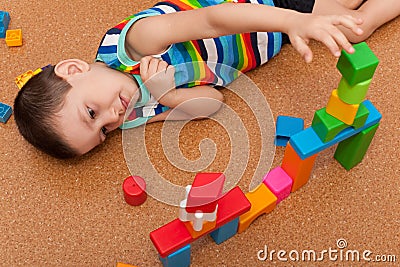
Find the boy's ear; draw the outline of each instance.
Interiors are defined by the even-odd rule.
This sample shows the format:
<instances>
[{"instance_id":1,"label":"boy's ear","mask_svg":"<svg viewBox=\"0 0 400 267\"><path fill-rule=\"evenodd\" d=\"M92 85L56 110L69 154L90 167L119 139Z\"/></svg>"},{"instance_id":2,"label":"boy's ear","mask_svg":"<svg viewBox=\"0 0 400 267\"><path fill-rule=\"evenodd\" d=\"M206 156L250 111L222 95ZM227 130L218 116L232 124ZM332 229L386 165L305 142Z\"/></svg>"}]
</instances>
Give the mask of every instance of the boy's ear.
<instances>
[{"instance_id":1,"label":"boy's ear","mask_svg":"<svg viewBox=\"0 0 400 267\"><path fill-rule=\"evenodd\" d=\"M86 62L82 60L76 59L66 59L68 60L59 61L61 62L57 63L54 70L57 76L61 78L65 79L79 73L83 73L89 71L90 69L90 65Z\"/></svg>"}]
</instances>

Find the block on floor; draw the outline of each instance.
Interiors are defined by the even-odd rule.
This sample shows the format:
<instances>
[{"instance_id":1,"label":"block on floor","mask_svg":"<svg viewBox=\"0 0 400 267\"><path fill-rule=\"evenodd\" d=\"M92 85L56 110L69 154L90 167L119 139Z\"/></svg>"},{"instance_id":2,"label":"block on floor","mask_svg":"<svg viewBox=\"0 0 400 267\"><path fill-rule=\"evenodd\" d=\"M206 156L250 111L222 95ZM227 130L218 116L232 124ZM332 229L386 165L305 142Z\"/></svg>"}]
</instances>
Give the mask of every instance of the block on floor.
<instances>
[{"instance_id":1,"label":"block on floor","mask_svg":"<svg viewBox=\"0 0 400 267\"><path fill-rule=\"evenodd\" d=\"M251 206L250 210L239 217L238 233L245 231L250 225L253 221L263 214L271 212L276 206L277 198L267 187L264 183L261 183L255 190L247 193L246 194L247 199L251 202Z\"/></svg>"},{"instance_id":2,"label":"block on floor","mask_svg":"<svg viewBox=\"0 0 400 267\"><path fill-rule=\"evenodd\" d=\"M14 30L8 30L6 31L6 35L5 39L7 46L11 47L12 46L22 46L22 30L20 29L16 29Z\"/></svg>"},{"instance_id":3,"label":"block on floor","mask_svg":"<svg viewBox=\"0 0 400 267\"><path fill-rule=\"evenodd\" d=\"M361 162L365 155L375 134L379 124L378 122L377 124L372 126L349 138L339 143L339 144L335 152L334 157L346 170L349 170Z\"/></svg>"},{"instance_id":4,"label":"block on floor","mask_svg":"<svg viewBox=\"0 0 400 267\"><path fill-rule=\"evenodd\" d=\"M11 106L8 105L0 102L0 122L5 123L7 122L10 117L12 113L12 109Z\"/></svg>"},{"instance_id":5,"label":"block on floor","mask_svg":"<svg viewBox=\"0 0 400 267\"><path fill-rule=\"evenodd\" d=\"M190 266L191 251L190 248L191 248L190 244L165 257L161 257L160 255L160 259L164 267L186 267Z\"/></svg>"},{"instance_id":6,"label":"block on floor","mask_svg":"<svg viewBox=\"0 0 400 267\"><path fill-rule=\"evenodd\" d=\"M220 244L233 236L237 233L239 221L239 217L236 218L229 222L210 233L210 235L215 242L216 244Z\"/></svg>"},{"instance_id":7,"label":"block on floor","mask_svg":"<svg viewBox=\"0 0 400 267\"><path fill-rule=\"evenodd\" d=\"M301 158L293 148L290 142L286 148L284 156L281 167L291 178L293 181L291 192L294 192L307 183L311 174L317 154L303 160Z\"/></svg>"},{"instance_id":8,"label":"block on floor","mask_svg":"<svg viewBox=\"0 0 400 267\"><path fill-rule=\"evenodd\" d=\"M277 198L277 204L290 195L291 190L293 182L293 181L287 173L279 166L272 170L263 178L263 182L271 191Z\"/></svg>"}]
</instances>

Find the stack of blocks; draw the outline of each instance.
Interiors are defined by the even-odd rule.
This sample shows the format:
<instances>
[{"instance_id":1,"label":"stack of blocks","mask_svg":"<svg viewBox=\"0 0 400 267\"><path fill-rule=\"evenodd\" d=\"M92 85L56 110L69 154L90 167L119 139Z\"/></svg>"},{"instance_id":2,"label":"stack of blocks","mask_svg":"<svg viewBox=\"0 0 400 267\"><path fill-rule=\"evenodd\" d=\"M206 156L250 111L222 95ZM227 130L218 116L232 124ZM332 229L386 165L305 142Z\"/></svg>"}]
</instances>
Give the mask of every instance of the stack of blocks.
<instances>
[{"instance_id":1,"label":"stack of blocks","mask_svg":"<svg viewBox=\"0 0 400 267\"><path fill-rule=\"evenodd\" d=\"M376 131L381 115L369 100L364 100L367 90L379 61L365 43L361 43L354 46L356 52L350 55L343 51L338 63L337 67L343 76L337 89L333 91L327 107L316 111L313 119L312 126L302 130L297 129L297 133L282 134L279 142L287 143L282 164L265 175L261 184L254 190L245 194L237 187L226 193L221 195L224 180L223 174L198 174L191 187L187 187L186 199L181 202L179 218L150 233L150 237L157 250L164 266L190 266L190 243L196 239L209 233L218 245L238 233L245 231L253 221L263 214L271 212L279 203L308 182L318 152L339 143L334 156L348 171L362 160Z\"/></svg>"}]
</instances>

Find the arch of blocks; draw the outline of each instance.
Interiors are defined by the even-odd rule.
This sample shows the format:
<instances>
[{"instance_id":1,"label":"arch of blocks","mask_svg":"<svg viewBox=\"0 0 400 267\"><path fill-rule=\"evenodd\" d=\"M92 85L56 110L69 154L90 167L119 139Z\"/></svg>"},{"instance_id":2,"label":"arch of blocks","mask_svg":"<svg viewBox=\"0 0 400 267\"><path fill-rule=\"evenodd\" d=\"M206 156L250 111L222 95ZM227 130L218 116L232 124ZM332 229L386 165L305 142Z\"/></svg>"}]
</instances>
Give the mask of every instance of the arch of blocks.
<instances>
[{"instance_id":1,"label":"arch of blocks","mask_svg":"<svg viewBox=\"0 0 400 267\"><path fill-rule=\"evenodd\" d=\"M337 89L333 90L326 107L316 111L311 126L292 135L283 133L284 138L280 140L280 144L286 145L282 164L266 174L261 184L254 191L244 194L238 186L221 196L222 188L225 177L220 173L205 173L197 174L191 187L187 187L187 198L181 203L179 218L151 232L150 237L159 254L160 260L165 267L176 266L181 267L190 265L190 244L198 238L207 234L211 236L218 245L238 233L245 231L254 220L261 215L272 211L279 203L308 182L316 158L318 153L338 143L334 157L343 167L349 170L362 161L378 127L382 116L370 101L364 100L373 75L379 60L364 42L354 45L355 51L352 55L343 51L336 68L343 74Z\"/></svg>"}]
</instances>

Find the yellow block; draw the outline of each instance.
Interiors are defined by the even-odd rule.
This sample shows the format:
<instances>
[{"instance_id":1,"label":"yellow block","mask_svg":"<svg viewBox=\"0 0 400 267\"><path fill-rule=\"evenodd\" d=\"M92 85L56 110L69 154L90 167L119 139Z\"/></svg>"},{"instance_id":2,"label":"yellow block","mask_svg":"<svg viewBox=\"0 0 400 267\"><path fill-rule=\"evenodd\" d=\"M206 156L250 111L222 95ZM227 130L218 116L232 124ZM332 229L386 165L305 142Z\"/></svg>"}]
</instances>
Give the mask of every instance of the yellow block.
<instances>
[{"instance_id":1,"label":"yellow block","mask_svg":"<svg viewBox=\"0 0 400 267\"><path fill-rule=\"evenodd\" d=\"M330 98L326 107L326 112L336 118L340 120L348 125L352 125L356 116L359 106L359 104L348 104L342 101L339 97L337 92L337 88L333 90Z\"/></svg>"},{"instance_id":2,"label":"yellow block","mask_svg":"<svg viewBox=\"0 0 400 267\"><path fill-rule=\"evenodd\" d=\"M120 263L118 262L116 267L138 267L136 266L130 265L128 264Z\"/></svg>"},{"instance_id":3,"label":"yellow block","mask_svg":"<svg viewBox=\"0 0 400 267\"><path fill-rule=\"evenodd\" d=\"M184 222L185 225L188 231L194 239L195 238L196 238L203 235L216 227L216 221L218 220L216 220L212 222L206 221L203 222L203 226L202 230L199 231L195 231L193 228L193 223L190 221Z\"/></svg>"},{"instance_id":4,"label":"yellow block","mask_svg":"<svg viewBox=\"0 0 400 267\"><path fill-rule=\"evenodd\" d=\"M15 30L7 30L6 32L6 36L5 41L8 47L9 46L21 46L22 44L22 31L21 29L17 29Z\"/></svg>"},{"instance_id":5,"label":"yellow block","mask_svg":"<svg viewBox=\"0 0 400 267\"><path fill-rule=\"evenodd\" d=\"M251 204L251 209L247 212L240 216L239 219L238 234L246 230L254 220L264 213L268 213L272 211L276 206L277 198L267 187L264 183L261 183L256 189L250 192L246 193L247 198Z\"/></svg>"}]
</instances>

